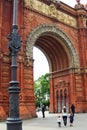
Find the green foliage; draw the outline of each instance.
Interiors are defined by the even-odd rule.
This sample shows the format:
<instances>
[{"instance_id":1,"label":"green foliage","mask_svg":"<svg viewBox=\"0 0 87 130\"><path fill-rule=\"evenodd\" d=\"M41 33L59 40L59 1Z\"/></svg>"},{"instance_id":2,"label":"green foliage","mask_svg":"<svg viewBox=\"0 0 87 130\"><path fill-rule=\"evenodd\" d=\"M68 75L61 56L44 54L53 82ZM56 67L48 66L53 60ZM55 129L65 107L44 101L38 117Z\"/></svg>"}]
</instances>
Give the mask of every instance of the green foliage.
<instances>
[{"instance_id":1,"label":"green foliage","mask_svg":"<svg viewBox=\"0 0 87 130\"><path fill-rule=\"evenodd\" d=\"M49 107L49 100L44 100L43 99L42 104L44 104L44 105Z\"/></svg>"},{"instance_id":2,"label":"green foliage","mask_svg":"<svg viewBox=\"0 0 87 130\"><path fill-rule=\"evenodd\" d=\"M49 79L49 74L48 73L44 75L43 75L37 80L34 82L34 89L36 100L36 106L42 105L43 104L47 106L49 106L49 98L50 92Z\"/></svg>"},{"instance_id":3,"label":"green foliage","mask_svg":"<svg viewBox=\"0 0 87 130\"><path fill-rule=\"evenodd\" d=\"M36 103L36 107L40 107L40 101L38 100L36 100L35 105Z\"/></svg>"}]
</instances>

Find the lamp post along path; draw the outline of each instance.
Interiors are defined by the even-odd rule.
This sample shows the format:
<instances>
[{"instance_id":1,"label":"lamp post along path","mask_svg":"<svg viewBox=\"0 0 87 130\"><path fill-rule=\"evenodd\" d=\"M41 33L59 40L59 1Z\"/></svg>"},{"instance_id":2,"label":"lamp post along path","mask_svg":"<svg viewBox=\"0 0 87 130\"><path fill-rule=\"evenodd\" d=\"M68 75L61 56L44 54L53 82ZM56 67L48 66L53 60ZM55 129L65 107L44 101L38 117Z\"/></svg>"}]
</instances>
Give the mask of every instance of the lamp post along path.
<instances>
[{"instance_id":1,"label":"lamp post along path","mask_svg":"<svg viewBox=\"0 0 87 130\"><path fill-rule=\"evenodd\" d=\"M22 130L22 120L19 116L19 92L20 94L19 82L17 80L17 54L20 50L21 46L21 37L18 33L17 19L18 5L18 0L14 0L13 11L13 22L12 31L8 37L9 43L8 47L11 54L11 60L12 58L11 65L11 80L9 84L10 84L9 89L8 87L9 97L9 117L7 119L7 130Z\"/></svg>"}]
</instances>

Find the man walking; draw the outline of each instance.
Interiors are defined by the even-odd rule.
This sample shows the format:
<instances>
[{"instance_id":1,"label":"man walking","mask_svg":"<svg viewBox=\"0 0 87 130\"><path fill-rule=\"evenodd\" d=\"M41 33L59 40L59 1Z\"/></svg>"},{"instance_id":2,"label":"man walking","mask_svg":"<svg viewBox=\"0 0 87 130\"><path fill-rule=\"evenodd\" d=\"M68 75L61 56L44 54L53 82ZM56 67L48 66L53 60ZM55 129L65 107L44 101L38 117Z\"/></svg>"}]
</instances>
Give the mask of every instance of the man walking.
<instances>
[{"instance_id":1,"label":"man walking","mask_svg":"<svg viewBox=\"0 0 87 130\"><path fill-rule=\"evenodd\" d=\"M44 119L45 117L45 106L43 104L42 109L42 113Z\"/></svg>"}]
</instances>

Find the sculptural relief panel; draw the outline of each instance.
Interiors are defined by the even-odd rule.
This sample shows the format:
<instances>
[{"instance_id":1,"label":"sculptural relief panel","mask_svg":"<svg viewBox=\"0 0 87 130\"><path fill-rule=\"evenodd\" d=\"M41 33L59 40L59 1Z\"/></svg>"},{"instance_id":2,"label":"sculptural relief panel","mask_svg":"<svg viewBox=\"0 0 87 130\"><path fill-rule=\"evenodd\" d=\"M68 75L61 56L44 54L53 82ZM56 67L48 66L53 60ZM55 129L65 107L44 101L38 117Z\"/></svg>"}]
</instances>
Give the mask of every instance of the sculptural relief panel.
<instances>
[{"instance_id":1,"label":"sculptural relief panel","mask_svg":"<svg viewBox=\"0 0 87 130\"><path fill-rule=\"evenodd\" d=\"M38 11L48 16L49 17L55 17L56 19L69 25L72 26L76 27L76 19L56 9L56 8L54 4L52 4L49 6L45 4L35 0L31 1L33 0L24 0L25 6L27 8L29 8L33 10L33 9Z\"/></svg>"}]
</instances>

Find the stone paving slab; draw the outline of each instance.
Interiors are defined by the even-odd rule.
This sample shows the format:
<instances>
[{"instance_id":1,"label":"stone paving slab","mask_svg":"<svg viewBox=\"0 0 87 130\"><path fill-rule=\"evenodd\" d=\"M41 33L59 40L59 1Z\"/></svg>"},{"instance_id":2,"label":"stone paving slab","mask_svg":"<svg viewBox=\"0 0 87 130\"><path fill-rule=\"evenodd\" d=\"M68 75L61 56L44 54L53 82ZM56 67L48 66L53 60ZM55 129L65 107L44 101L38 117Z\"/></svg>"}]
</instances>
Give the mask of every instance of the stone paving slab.
<instances>
[{"instance_id":1,"label":"stone paving slab","mask_svg":"<svg viewBox=\"0 0 87 130\"><path fill-rule=\"evenodd\" d=\"M82 129L86 130L87 128L87 113L79 114L75 114L75 118L74 122L73 127L70 127L69 123L69 119L68 117L68 122L66 128L63 124L63 121L62 124L61 128L58 127L57 122L57 115L59 114L49 114L49 112L47 112L45 113L46 117L44 118L42 118L42 114L41 111L39 112L37 112L38 118L31 119L27 120L23 120L23 122L22 126L23 130L59 130L57 129L66 130L70 130L68 129L73 130L79 130L77 129L82 130ZM7 130L6 122L0 122L0 130Z\"/></svg>"}]
</instances>

